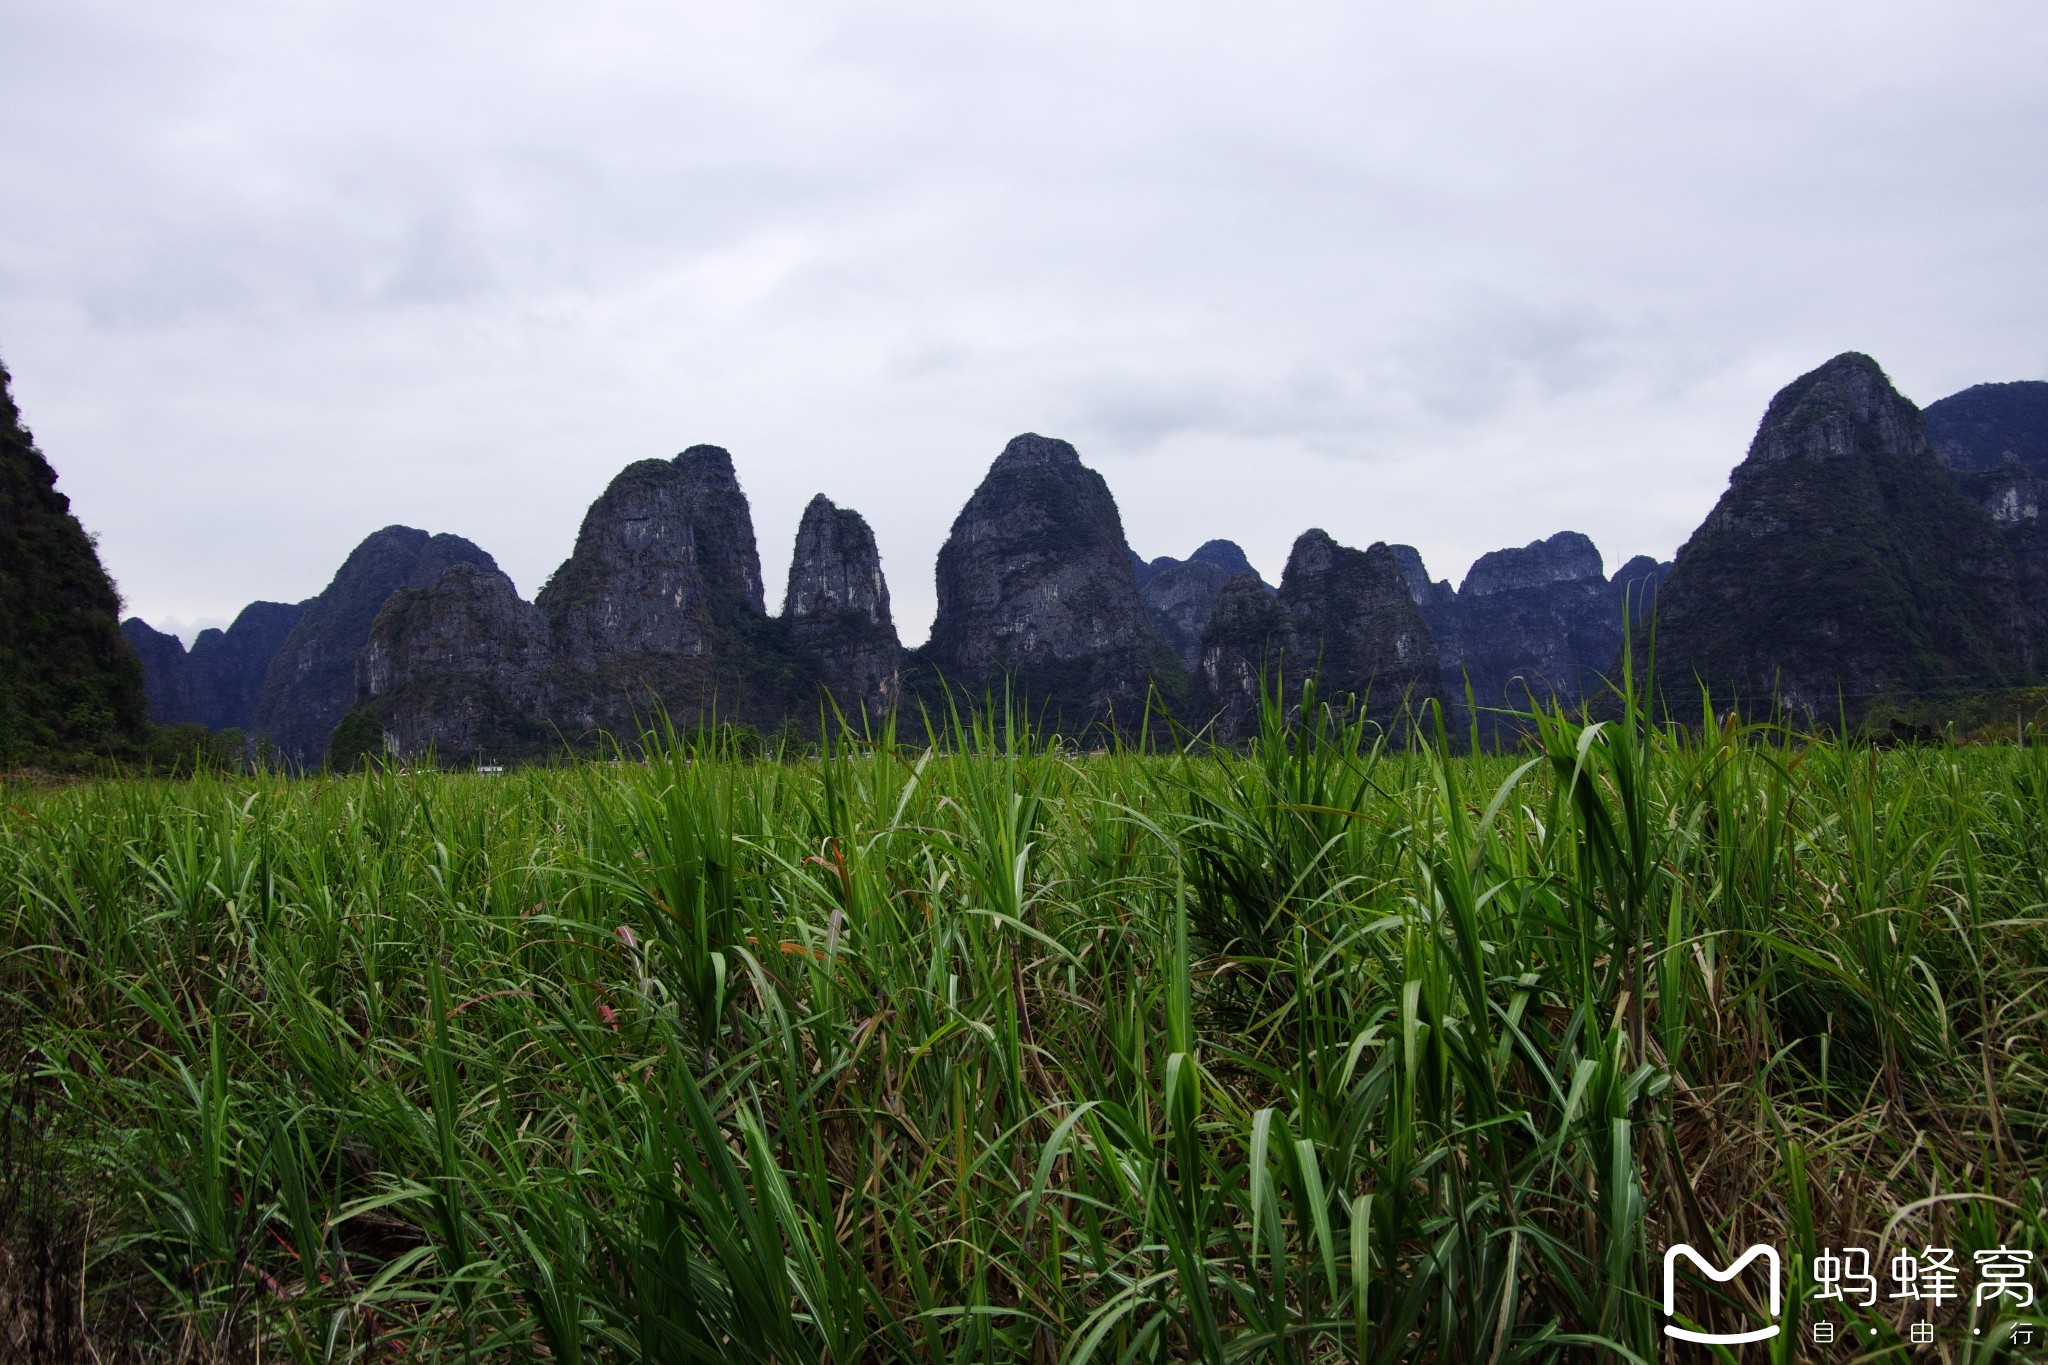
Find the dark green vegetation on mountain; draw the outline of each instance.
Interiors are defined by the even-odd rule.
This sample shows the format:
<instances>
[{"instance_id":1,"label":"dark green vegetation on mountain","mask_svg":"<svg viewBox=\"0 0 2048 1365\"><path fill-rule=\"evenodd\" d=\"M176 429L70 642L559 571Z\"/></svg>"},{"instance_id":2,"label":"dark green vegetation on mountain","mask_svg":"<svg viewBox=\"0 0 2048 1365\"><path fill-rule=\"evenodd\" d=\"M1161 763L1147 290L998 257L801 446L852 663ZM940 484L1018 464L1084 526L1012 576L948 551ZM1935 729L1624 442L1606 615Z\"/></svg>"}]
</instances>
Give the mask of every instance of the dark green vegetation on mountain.
<instances>
[{"instance_id":1,"label":"dark green vegetation on mountain","mask_svg":"<svg viewBox=\"0 0 2048 1365\"><path fill-rule=\"evenodd\" d=\"M146 739L146 703L142 669L119 631L119 597L99 561L96 547L55 487L57 475L35 444L13 399L10 373L0 364L0 765L61 763L88 754L112 754Z\"/></svg>"},{"instance_id":2,"label":"dark green vegetation on mountain","mask_svg":"<svg viewBox=\"0 0 2048 1365\"><path fill-rule=\"evenodd\" d=\"M1811 722L1857 717L1879 700L1954 696L2026 683L2035 675L2028 620L2013 559L1991 518L1962 492L1934 454L1921 413L1897 393L1875 361L1854 353L1838 357L1787 386L1772 400L1749 451L1714 510L1679 553L1657 599L1657 677L1669 702L1683 709L1705 681L1717 698L1760 709L1780 703Z\"/></svg>"},{"instance_id":3,"label":"dark green vegetation on mountain","mask_svg":"<svg viewBox=\"0 0 2048 1365\"><path fill-rule=\"evenodd\" d=\"M548 711L549 631L540 609L519 599L511 580L495 569L465 562L449 566L430 587L399 589L386 600L356 661L356 697L362 713L374 717L402 754L440 753L457 760L472 754L542 756L561 745L544 718Z\"/></svg>"},{"instance_id":4,"label":"dark green vegetation on mountain","mask_svg":"<svg viewBox=\"0 0 2048 1365\"><path fill-rule=\"evenodd\" d=\"M2023 465L2035 478L2048 479L2048 381L2022 381L1976 385L1929 405L1925 411L1929 440L1946 465L1959 470L1988 470L2010 461Z\"/></svg>"},{"instance_id":5,"label":"dark green vegetation on mountain","mask_svg":"<svg viewBox=\"0 0 2048 1365\"><path fill-rule=\"evenodd\" d=\"M1984 510L1996 524L2013 559L2036 668L2048 670L2048 521L2042 518L2042 504L2048 501L2048 382L1981 384L1929 406L1926 413L1930 438L1963 493Z\"/></svg>"},{"instance_id":6,"label":"dark green vegetation on mountain","mask_svg":"<svg viewBox=\"0 0 2048 1365\"><path fill-rule=\"evenodd\" d=\"M790 764L657 749L651 762L492 777L387 770L348 780L95 784L8 793L0 828L0 1339L42 1334L41 1359L625 1361L1515 1361L1661 1360L1661 1250L1685 1240L1713 1255L1767 1242L1785 1254L1785 1341L1805 1340L1820 1247L1928 1245L2048 1253L2048 1022L2038 992L2048 968L2048 746L1873 750L1761 730L1658 730L1629 710L1597 730L1531 716L1536 761L1374 748L1369 726L1283 725L1269 708L1245 754L1075 756L985 726L931 755L854 745ZM1900 1358L1922 1303L1827 1304L1844 1336ZM2001 1346L2011 1302L1942 1312L1945 1340ZM1699 1281L1687 1315L1721 1332L1754 1325L1750 1304Z\"/></svg>"},{"instance_id":7,"label":"dark green vegetation on mountain","mask_svg":"<svg viewBox=\"0 0 2048 1365\"><path fill-rule=\"evenodd\" d=\"M873 531L857 511L840 507L820 493L808 504L799 527L782 612L793 646L817 660L819 680L852 725L879 724L894 708L900 695L903 654L892 618L888 592Z\"/></svg>"}]
</instances>

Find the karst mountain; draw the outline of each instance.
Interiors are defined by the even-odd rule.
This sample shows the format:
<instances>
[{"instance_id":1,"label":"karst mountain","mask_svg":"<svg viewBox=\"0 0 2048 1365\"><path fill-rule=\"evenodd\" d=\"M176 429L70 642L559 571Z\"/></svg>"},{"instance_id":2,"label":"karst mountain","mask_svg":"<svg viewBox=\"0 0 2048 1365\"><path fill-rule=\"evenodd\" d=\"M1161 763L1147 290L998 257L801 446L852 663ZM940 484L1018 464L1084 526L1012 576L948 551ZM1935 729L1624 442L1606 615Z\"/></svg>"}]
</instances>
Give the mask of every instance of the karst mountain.
<instances>
[{"instance_id":1,"label":"karst mountain","mask_svg":"<svg viewBox=\"0 0 2048 1365\"><path fill-rule=\"evenodd\" d=\"M1570 529L1479 557L1455 588L1400 542L1351 547L1320 528L1301 533L1273 585L1231 540L1191 535L1186 559L1135 553L1108 483L1071 442L1026 432L1003 445L953 524L934 567L938 610L928 641L909 649L899 640L876 536L859 512L820 493L805 508L773 612L749 503L733 455L713 444L626 466L590 505L570 555L528 602L486 551L462 536L394 525L366 536L319 594L299 604L259 600L191 645L118 613L119 597L0 378L0 761L118 750L143 738L150 722L241 732L252 749L299 769L319 766L345 717L401 756L493 763L633 740L659 717L682 728L729 720L762 729L872 726L1002 702L1075 739L1148 730L1234 743L1254 732L1263 692L1315 677L1321 697L1396 731L1429 702L1491 743L1512 742L1528 705L1600 705L1611 693L1628 637L1673 716L1707 703L1824 726L1911 701L1931 703L2038 683L2048 662L2048 383L1983 383L1919 410L1868 356L1847 352L1776 393L1720 499L1670 562L1637 556L1609 575L1596 545Z\"/></svg>"}]
</instances>

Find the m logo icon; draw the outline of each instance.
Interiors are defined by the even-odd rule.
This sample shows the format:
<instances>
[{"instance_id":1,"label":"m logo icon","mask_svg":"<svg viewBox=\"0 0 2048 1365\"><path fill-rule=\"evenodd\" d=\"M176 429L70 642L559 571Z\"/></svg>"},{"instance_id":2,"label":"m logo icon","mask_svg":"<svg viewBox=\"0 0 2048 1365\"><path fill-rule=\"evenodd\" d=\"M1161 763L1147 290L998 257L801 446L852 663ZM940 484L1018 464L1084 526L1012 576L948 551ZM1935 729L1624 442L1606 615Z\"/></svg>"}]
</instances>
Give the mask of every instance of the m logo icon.
<instances>
[{"instance_id":1,"label":"m logo icon","mask_svg":"<svg viewBox=\"0 0 2048 1365\"><path fill-rule=\"evenodd\" d=\"M1688 1244L1679 1244L1668 1247L1663 1260L1663 1311L1667 1317L1675 1316L1676 1306L1675 1266L1682 1254L1706 1277L1718 1283L1731 1281L1755 1260L1764 1259L1769 1271L1769 1314L1774 1319L1780 1318L1782 1309L1781 1265L1777 1250L1767 1245L1753 1245L1725 1270L1716 1269ZM1743 1332L1729 1333L1698 1332L1670 1323L1665 1324L1664 1333L1669 1337L1699 1343L1726 1344L1762 1341L1780 1334L1781 1326L1775 1321L1767 1326Z\"/></svg>"}]
</instances>

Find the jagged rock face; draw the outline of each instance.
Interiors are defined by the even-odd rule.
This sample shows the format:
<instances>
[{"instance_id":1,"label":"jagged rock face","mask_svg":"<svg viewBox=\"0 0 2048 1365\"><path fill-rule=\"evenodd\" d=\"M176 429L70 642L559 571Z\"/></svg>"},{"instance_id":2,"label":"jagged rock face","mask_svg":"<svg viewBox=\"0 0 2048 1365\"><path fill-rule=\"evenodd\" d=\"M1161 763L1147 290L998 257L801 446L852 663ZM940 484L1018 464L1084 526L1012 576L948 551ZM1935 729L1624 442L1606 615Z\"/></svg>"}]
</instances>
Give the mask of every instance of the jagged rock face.
<instances>
[{"instance_id":1,"label":"jagged rock face","mask_svg":"<svg viewBox=\"0 0 2048 1365\"><path fill-rule=\"evenodd\" d=\"M726 450L700 444L669 461L641 460L621 471L585 516L574 551L537 598L563 651L574 658L607 659L658 652L705 656L714 651L719 630L737 616L766 617L760 567L749 508Z\"/></svg>"},{"instance_id":2,"label":"jagged rock face","mask_svg":"<svg viewBox=\"0 0 2048 1365\"><path fill-rule=\"evenodd\" d=\"M1398 558L1381 542L1361 551L1340 545L1321 530L1310 530L1296 540L1276 598L1287 619L1291 667L1318 666L1324 696L1371 693L1371 712L1391 717L1403 704L1441 696L1440 666L1432 633L1412 598Z\"/></svg>"},{"instance_id":3,"label":"jagged rock face","mask_svg":"<svg viewBox=\"0 0 2048 1365\"><path fill-rule=\"evenodd\" d=\"M955 521L936 565L938 613L922 659L928 687L939 681L976 700L989 688L1000 694L1006 674L1030 703L1062 728L1074 730L1106 719L1113 711L1120 726L1135 726L1143 716L1150 686L1156 679L1169 697L1185 689L1185 672L1156 635L1136 584L1119 514L1106 484L1067 442L1026 434L1011 440Z\"/></svg>"},{"instance_id":4,"label":"jagged rock face","mask_svg":"<svg viewBox=\"0 0 2048 1365\"><path fill-rule=\"evenodd\" d=\"M1448 580L1432 580L1419 553L1414 547L1402 543L1388 546L1402 570L1413 600L1427 612L1434 606L1454 599L1455 592Z\"/></svg>"},{"instance_id":5,"label":"jagged rock face","mask_svg":"<svg viewBox=\"0 0 2048 1365\"><path fill-rule=\"evenodd\" d=\"M119 598L99 560L94 544L70 510L69 498L55 489L56 473L37 448L11 395L11 375L0 365L0 764L40 761L113 748L141 738L147 725L143 671L119 626Z\"/></svg>"},{"instance_id":6,"label":"jagged rock face","mask_svg":"<svg viewBox=\"0 0 2048 1365\"><path fill-rule=\"evenodd\" d=\"M183 643L177 636L159 632L136 616L121 622L120 633L141 663L149 720L158 725L173 725L197 722L199 712L190 663Z\"/></svg>"},{"instance_id":7,"label":"jagged rock face","mask_svg":"<svg viewBox=\"0 0 2048 1365\"><path fill-rule=\"evenodd\" d=\"M224 632L213 627L199 632L188 655L194 680L199 722L212 730L249 729L269 667L304 613L306 605L258 601L246 606Z\"/></svg>"},{"instance_id":8,"label":"jagged rock face","mask_svg":"<svg viewBox=\"0 0 2048 1365\"><path fill-rule=\"evenodd\" d=\"M1483 555L1471 566L1460 589L1460 595L1485 596L1544 588L1559 584L1607 583L1601 555L1589 538L1578 532L1566 531L1521 547L1497 550Z\"/></svg>"},{"instance_id":9,"label":"jagged rock face","mask_svg":"<svg viewBox=\"0 0 2048 1365\"><path fill-rule=\"evenodd\" d=\"M1463 707L1462 679L1456 664L1464 655L1456 593L1448 580L1432 580L1418 551L1409 545L1389 545L1400 567L1412 598L1422 612L1435 640L1444 680L1445 693L1455 707Z\"/></svg>"},{"instance_id":10,"label":"jagged rock face","mask_svg":"<svg viewBox=\"0 0 2048 1365\"><path fill-rule=\"evenodd\" d=\"M545 679L551 659L547 620L537 607L520 599L510 579L494 568L458 562L429 587L400 589L385 600L356 663L357 701L375 714L401 753L416 754L432 749L446 758L460 754L499 758L529 753L548 744Z\"/></svg>"},{"instance_id":11,"label":"jagged rock face","mask_svg":"<svg viewBox=\"0 0 2048 1365\"><path fill-rule=\"evenodd\" d=\"M2011 460L2024 466L2037 479L2048 480L2048 381L1979 384L1929 405L1925 411L1929 440L1942 460L1953 470L1992 470Z\"/></svg>"},{"instance_id":12,"label":"jagged rock face","mask_svg":"<svg viewBox=\"0 0 2048 1365\"><path fill-rule=\"evenodd\" d=\"M1596 546L1579 532L1563 532L1524 547L1491 552L1473 564L1461 589L1454 591L1447 580L1431 580L1419 554L1407 546L1392 547L1436 641L1455 729L1462 733L1472 719L1465 706L1467 685L1481 708L1526 708L1530 701L1571 705L1601 697L1619 659L1625 593L1641 623L1669 566L1644 555L1629 560L1609 581ZM1508 717L1481 715L1481 736L1496 744L1517 734L1522 726Z\"/></svg>"},{"instance_id":13,"label":"jagged rock face","mask_svg":"<svg viewBox=\"0 0 2048 1365\"><path fill-rule=\"evenodd\" d=\"M792 646L816 656L822 681L847 720L878 719L895 704L900 688L902 650L890 613L889 596L873 531L856 511L838 508L821 493L808 504L799 526L782 612Z\"/></svg>"},{"instance_id":14,"label":"jagged rock face","mask_svg":"<svg viewBox=\"0 0 2048 1365\"><path fill-rule=\"evenodd\" d=\"M714 713L725 719L773 721L809 704L816 668L790 650L782 625L765 614L759 558L748 504L725 449L699 444L670 461L645 460L626 467L587 512L574 550L536 599L553 636L556 665L552 688L556 716L572 737L596 729L629 739L638 735L657 707L686 726Z\"/></svg>"},{"instance_id":15,"label":"jagged rock face","mask_svg":"<svg viewBox=\"0 0 2048 1365\"><path fill-rule=\"evenodd\" d=\"M1141 590L1155 632L1186 668L1193 670L1199 663L1202 635L1227 583L1236 575L1209 563L1190 561L1175 564L1148 578Z\"/></svg>"},{"instance_id":16,"label":"jagged rock face","mask_svg":"<svg viewBox=\"0 0 2048 1365\"><path fill-rule=\"evenodd\" d=\"M1286 636L1286 618L1273 593L1254 574L1237 575L1225 584L1203 633L1201 650L1194 675L1196 722L1208 725L1211 738L1225 742L1246 738L1257 731L1262 688L1270 689L1283 680L1278 677Z\"/></svg>"},{"instance_id":17,"label":"jagged rock face","mask_svg":"<svg viewBox=\"0 0 2048 1365\"><path fill-rule=\"evenodd\" d=\"M283 758L301 766L318 766L335 725L356 701L356 661L386 600L400 589L430 587L453 565L465 562L497 573L493 558L465 538L392 525L372 534L353 550L326 589L309 602L270 662L253 714L253 729L269 738Z\"/></svg>"},{"instance_id":18,"label":"jagged rock face","mask_svg":"<svg viewBox=\"0 0 2048 1365\"><path fill-rule=\"evenodd\" d=\"M1877 696L1939 696L1957 689L2015 685L2031 676L2032 661L2013 560L1990 517L1961 493L1937 460L1921 416L1868 357L1851 352L1800 378L1774 396L1745 460L1712 513L1681 550L1658 594L1657 674L1666 702L1682 706L1705 679L1715 697L1760 706L1774 697L1809 719L1833 719L1844 706L1853 722Z\"/></svg>"},{"instance_id":19,"label":"jagged rock face","mask_svg":"<svg viewBox=\"0 0 2048 1365\"><path fill-rule=\"evenodd\" d=\"M1176 562L1165 556L1157 561L1147 561L1127 547L1127 556L1130 563L1134 580L1141 589L1152 574L1154 562L1166 567Z\"/></svg>"},{"instance_id":20,"label":"jagged rock face","mask_svg":"<svg viewBox=\"0 0 2048 1365\"><path fill-rule=\"evenodd\" d=\"M1314 672L1324 699L1358 698L1374 718L1391 723L1406 707L1442 697L1442 672L1431 630L1413 596L1399 557L1384 543L1362 551L1339 545L1322 530L1310 530L1296 540L1270 613L1260 611L1251 600L1255 581L1239 577L1229 583L1205 634L1196 682L1198 718L1214 718L1217 739L1244 738L1256 713L1259 671L1282 670L1291 694L1297 681Z\"/></svg>"},{"instance_id":21,"label":"jagged rock face","mask_svg":"<svg viewBox=\"0 0 2048 1365\"><path fill-rule=\"evenodd\" d=\"M1186 563L1200 563L1222 569L1228 577L1243 573L1257 574L1241 547L1231 540L1215 539L1203 543L1184 561L1165 555L1146 562L1132 550L1130 556L1137 585L1142 589L1153 576Z\"/></svg>"},{"instance_id":22,"label":"jagged rock face","mask_svg":"<svg viewBox=\"0 0 2048 1365\"><path fill-rule=\"evenodd\" d=\"M2033 658L2038 669L2048 660L2048 518L2043 518L2043 503L2048 501L2048 482L2034 476L2020 460L2007 460L1985 469L1952 471L1953 479L1964 494L1990 516L2013 559L2020 598L2027 615Z\"/></svg>"},{"instance_id":23,"label":"jagged rock face","mask_svg":"<svg viewBox=\"0 0 2048 1365\"><path fill-rule=\"evenodd\" d=\"M1225 586L1235 575L1256 573L1240 547L1228 540L1212 540L1202 545L1185 561L1160 556L1147 564L1138 576L1140 590L1156 633L1191 673L1199 664L1202 635Z\"/></svg>"}]
</instances>

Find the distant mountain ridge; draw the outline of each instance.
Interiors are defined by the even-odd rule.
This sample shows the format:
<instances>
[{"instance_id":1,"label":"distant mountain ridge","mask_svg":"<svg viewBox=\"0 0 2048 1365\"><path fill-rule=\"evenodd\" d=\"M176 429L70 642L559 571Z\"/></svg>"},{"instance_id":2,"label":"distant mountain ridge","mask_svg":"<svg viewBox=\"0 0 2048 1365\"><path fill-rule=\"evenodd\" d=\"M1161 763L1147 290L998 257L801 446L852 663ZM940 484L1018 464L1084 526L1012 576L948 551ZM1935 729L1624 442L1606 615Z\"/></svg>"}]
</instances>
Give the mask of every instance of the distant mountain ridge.
<instances>
[{"instance_id":1,"label":"distant mountain ridge","mask_svg":"<svg viewBox=\"0 0 2048 1365\"><path fill-rule=\"evenodd\" d=\"M1443 672L1443 685L1459 729L1468 724L1467 695L1485 714L1557 701L1568 707L1600 700L1613 680L1623 640L1624 598L1633 603L1637 620L1642 619L1669 565L1638 555L1608 579L1599 550L1584 534L1566 531L1521 547L1488 552L1473 563L1456 591L1447 580L1431 580L1419 554L1411 546L1393 546L1411 594L1431 626ZM1518 727L1490 715L1481 715L1481 732L1502 739Z\"/></svg>"},{"instance_id":2,"label":"distant mountain ridge","mask_svg":"<svg viewBox=\"0 0 2048 1365\"><path fill-rule=\"evenodd\" d=\"M1383 542L1362 551L1339 544L1324 531L1313 528L1296 539L1276 593L1251 573L1231 577L1203 634L1195 685L1194 717L1213 726L1214 738L1231 741L1247 738L1256 730L1262 694L1283 688L1291 697L1298 682L1315 675L1320 698L1346 711L1354 708L1388 726L1423 703L1443 700L1441 663L1430 626L1412 595L1400 557Z\"/></svg>"},{"instance_id":3,"label":"distant mountain ridge","mask_svg":"<svg viewBox=\"0 0 2048 1365\"><path fill-rule=\"evenodd\" d=\"M122 623L121 632L144 663L151 721L165 725L193 723L214 731L252 727L256 703L270 664L303 613L306 604L255 602L244 608L226 630L211 628L201 631L188 652L176 636L160 633L136 617Z\"/></svg>"},{"instance_id":4,"label":"distant mountain ridge","mask_svg":"<svg viewBox=\"0 0 2048 1365\"><path fill-rule=\"evenodd\" d=\"M367 710L401 753L521 754L612 733L630 738L658 707L685 725L716 717L763 726L816 725L824 692L856 726L878 719L901 700L925 706L1010 692L1043 722L1075 735L1112 721L1127 731L1153 703L1222 739L1248 734L1260 679L1319 672L1325 697L1357 696L1390 723L1398 701L1444 700L1461 726L1467 688L1481 709L1600 702L1619 668L1626 600L1646 647L1655 606L1658 684L1682 709L1698 684L1752 708L1774 698L1810 720L1832 719L1831 706L2031 682L2048 656L2048 524L2041 519L2045 384L1979 385L1918 412L1867 357L1848 353L1798 379L1774 399L1720 503L1672 563L1638 555L1607 577L1598 547L1573 530L1480 556L1454 590L1404 544L1349 549L1318 530L1298 538L1278 589L1262 580L1235 542L1212 538L1184 559L1135 555L1108 486L1070 443L1029 433L1009 441L955 521L935 568L940 610L926 645L906 651L895 633L879 551L863 517L818 495L799 526L780 614L770 616L750 510L728 451L709 445L628 466L591 506L573 551L532 604L522 600L484 551L458 538L393 526L365 540L321 595L299 606L255 603L225 632L206 632L189 652L135 620L123 628L145 666L153 715L249 726L296 763L314 765L343 713Z\"/></svg>"},{"instance_id":5,"label":"distant mountain ridge","mask_svg":"<svg viewBox=\"0 0 2048 1365\"><path fill-rule=\"evenodd\" d=\"M2048 479L2048 380L1979 384L1928 405L1924 412L1928 438L1943 462L1954 470L1990 470L2008 461L2020 464L2036 479Z\"/></svg>"},{"instance_id":6,"label":"distant mountain ridge","mask_svg":"<svg viewBox=\"0 0 2048 1365\"><path fill-rule=\"evenodd\" d=\"M1204 542L1185 561L1162 556L1145 562L1132 553L1133 572L1156 633L1191 673L1199 666L1202 635L1227 583L1238 575L1257 577L1269 594L1274 591L1257 573L1237 543L1221 539Z\"/></svg>"},{"instance_id":7,"label":"distant mountain ridge","mask_svg":"<svg viewBox=\"0 0 2048 1365\"><path fill-rule=\"evenodd\" d=\"M1155 684L1173 699L1186 696L1186 671L1157 634L1130 567L1131 554L1114 499L1100 474L1084 465L1070 443L1028 432L1010 440L955 520L936 565L937 611L929 642L915 654L913 685L928 699L951 693L971 698L1002 693L1006 681L1041 710L1052 724L1080 731L1113 718L1120 727L1135 727L1142 719Z\"/></svg>"},{"instance_id":8,"label":"distant mountain ridge","mask_svg":"<svg viewBox=\"0 0 2048 1365\"><path fill-rule=\"evenodd\" d=\"M283 756L301 766L319 765L334 727L357 702L357 657L368 642L374 622L388 599L399 590L431 587L452 564L467 563L498 572L491 555L462 537L394 525L373 533L352 551L327 587L307 603L268 666L252 712L251 728L269 739Z\"/></svg>"}]
</instances>

